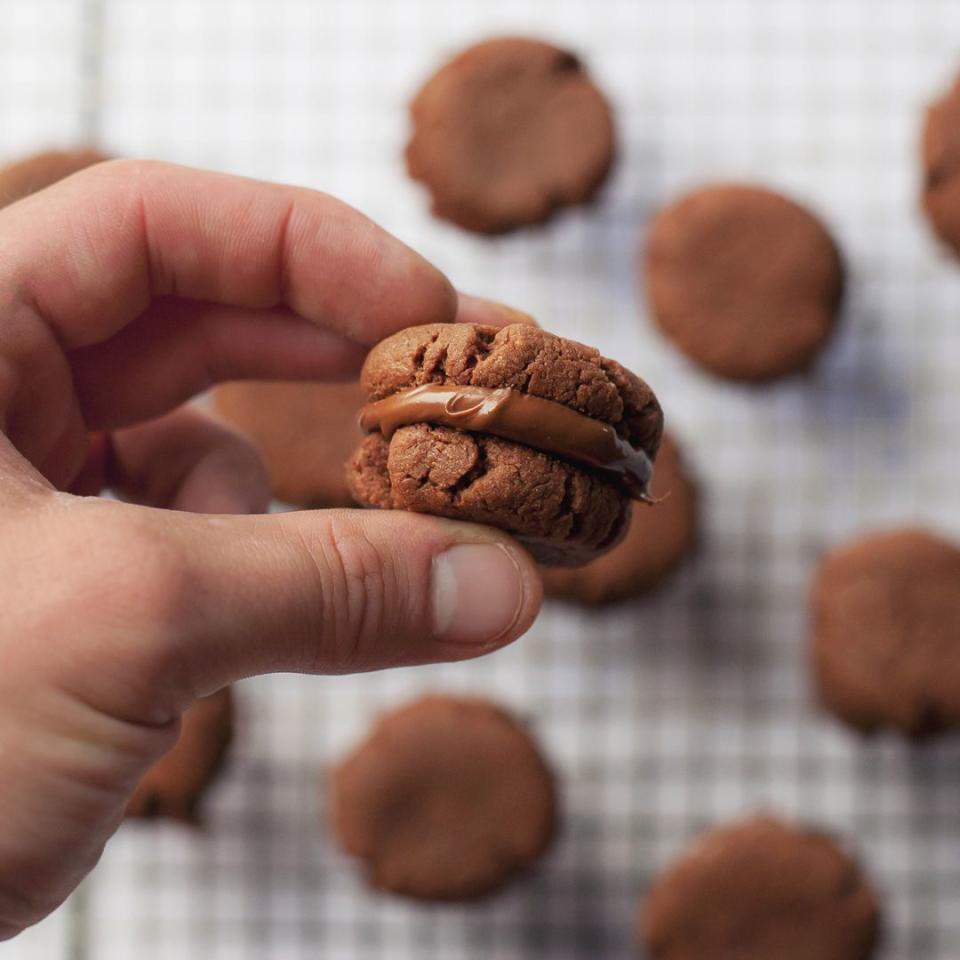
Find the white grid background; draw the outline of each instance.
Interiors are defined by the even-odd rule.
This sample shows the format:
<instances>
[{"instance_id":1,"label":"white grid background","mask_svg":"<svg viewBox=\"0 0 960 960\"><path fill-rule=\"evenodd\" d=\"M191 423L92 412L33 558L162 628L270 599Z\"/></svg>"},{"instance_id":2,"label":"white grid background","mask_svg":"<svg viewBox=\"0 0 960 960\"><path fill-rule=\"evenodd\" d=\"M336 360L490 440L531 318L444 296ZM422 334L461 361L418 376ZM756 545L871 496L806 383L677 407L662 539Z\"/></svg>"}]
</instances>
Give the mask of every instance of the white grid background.
<instances>
[{"instance_id":1,"label":"white grid background","mask_svg":"<svg viewBox=\"0 0 960 960\"><path fill-rule=\"evenodd\" d=\"M705 826L761 807L820 823L850 839L880 890L886 907L884 960L955 960L960 951L960 742L955 738L917 749L889 739L863 744L812 708L805 669L806 589L814 562L825 547L868 527L920 519L960 537L957 438L960 433L960 268L936 248L918 214L916 144L922 105L959 67L960 8L954 0L177 0L0 0L0 148L7 155L95 136L106 149L321 187L350 201L425 252L463 287L527 308L555 331L596 344L652 381L704 484L705 532L699 558L658 595L632 607L596 614L549 606L523 642L482 662L353 678L270 677L240 686L242 721L232 764L208 803L210 829L202 836L168 824L128 824L109 846L101 866L64 910L0 952L24 960L283 958L628 958L637 899L659 869ZM491 693L531 719L562 781L565 827L544 868L500 897L476 906L429 908L371 895L317 822L326 812L317 782L378 712L428 688ZM814 375L762 390L726 386L701 377L656 336L638 305L633 259L647 216L678 190L716 177L760 180L810 203L833 227L851 271L842 330ZM511 30L553 39L580 52L616 106L622 152L611 183L593 209L568 212L548 228L485 241L434 221L401 163L408 96L443 57L478 38Z\"/></svg>"}]
</instances>

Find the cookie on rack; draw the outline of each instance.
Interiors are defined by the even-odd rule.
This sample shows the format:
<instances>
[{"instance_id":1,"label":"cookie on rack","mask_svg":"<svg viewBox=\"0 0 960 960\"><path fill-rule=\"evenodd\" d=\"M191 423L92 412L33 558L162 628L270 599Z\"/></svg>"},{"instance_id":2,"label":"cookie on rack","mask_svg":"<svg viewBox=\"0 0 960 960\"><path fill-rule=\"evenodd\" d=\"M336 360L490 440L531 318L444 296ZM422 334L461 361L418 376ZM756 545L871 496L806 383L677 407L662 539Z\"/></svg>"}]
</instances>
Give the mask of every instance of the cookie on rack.
<instances>
[{"instance_id":1,"label":"cookie on rack","mask_svg":"<svg viewBox=\"0 0 960 960\"><path fill-rule=\"evenodd\" d=\"M878 900L854 860L829 837L814 831L798 828L770 817L760 816L712 830L701 838L656 880L641 912L641 938L652 960L841 960L867 960L874 955L878 929Z\"/></svg>"},{"instance_id":2,"label":"cookie on rack","mask_svg":"<svg viewBox=\"0 0 960 960\"><path fill-rule=\"evenodd\" d=\"M363 860L371 886L421 900L450 901L473 899L496 891L543 856L554 834L556 801L554 779L529 731L505 711L484 699L430 695L381 717L368 737L334 771L331 788L334 832L347 852Z\"/></svg>"},{"instance_id":3,"label":"cookie on rack","mask_svg":"<svg viewBox=\"0 0 960 960\"><path fill-rule=\"evenodd\" d=\"M60 180L92 165L109 160L107 156L98 150L90 148L76 148L61 150L49 150L33 154L0 168L0 208L45 188Z\"/></svg>"},{"instance_id":4,"label":"cookie on rack","mask_svg":"<svg viewBox=\"0 0 960 960\"><path fill-rule=\"evenodd\" d=\"M614 546L626 530L631 499L648 499L648 485L662 430L662 411L649 385L594 349L523 323L497 328L468 324L434 324L405 329L376 345L367 357L360 379L369 399L361 414L361 425L369 432L351 460L349 483L356 501L368 506L424 513L496 526L516 536L541 563L574 566L590 561Z\"/></svg>"},{"instance_id":5,"label":"cookie on rack","mask_svg":"<svg viewBox=\"0 0 960 960\"><path fill-rule=\"evenodd\" d=\"M579 568L544 568L542 574L545 592L550 596L589 606L601 606L637 597L658 586L676 570L693 551L698 531L698 499L696 487L675 439L665 432L658 454L651 487L652 503L632 505L628 530L622 541L601 557Z\"/></svg>"},{"instance_id":6,"label":"cookie on rack","mask_svg":"<svg viewBox=\"0 0 960 960\"><path fill-rule=\"evenodd\" d=\"M853 727L866 733L887 726L917 738L960 727L960 548L924 529L903 528L864 536L833 551L822 561L812 589L812 648L814 672L820 698L831 712Z\"/></svg>"},{"instance_id":7,"label":"cookie on rack","mask_svg":"<svg viewBox=\"0 0 960 960\"><path fill-rule=\"evenodd\" d=\"M430 190L434 214L475 232L496 233L547 219L557 208L582 203L592 197L608 175L614 154L614 127L609 105L575 54L537 40L511 37L492 39L468 48L438 70L426 83L411 103L412 135L406 151L407 171Z\"/></svg>"},{"instance_id":8,"label":"cookie on rack","mask_svg":"<svg viewBox=\"0 0 960 960\"><path fill-rule=\"evenodd\" d=\"M807 368L826 345L834 329L843 285L843 271L839 250L824 225L802 206L770 190L745 185L717 184L705 186L674 201L657 215L650 229L645 248L645 290L654 321L665 336L692 361L718 377L747 382L770 381Z\"/></svg>"},{"instance_id":9,"label":"cookie on rack","mask_svg":"<svg viewBox=\"0 0 960 960\"><path fill-rule=\"evenodd\" d=\"M347 486L344 464L362 437L357 418L365 395L357 383L234 382L216 387L213 392L214 406L218 413L253 440L267 467L273 494L278 500L304 508L352 506L353 501Z\"/></svg>"},{"instance_id":10,"label":"cookie on rack","mask_svg":"<svg viewBox=\"0 0 960 960\"><path fill-rule=\"evenodd\" d=\"M139 782L127 807L126 816L134 818L166 817L190 823L198 823L197 809L205 793L221 768L232 739L234 712L231 688L225 688L198 701L183 714L179 739L173 748L150 767Z\"/></svg>"},{"instance_id":11,"label":"cookie on rack","mask_svg":"<svg viewBox=\"0 0 960 960\"><path fill-rule=\"evenodd\" d=\"M922 193L923 207L929 221L937 235L956 254L960 255L960 76L938 100L930 105L926 113L921 149L923 170Z\"/></svg>"}]
</instances>

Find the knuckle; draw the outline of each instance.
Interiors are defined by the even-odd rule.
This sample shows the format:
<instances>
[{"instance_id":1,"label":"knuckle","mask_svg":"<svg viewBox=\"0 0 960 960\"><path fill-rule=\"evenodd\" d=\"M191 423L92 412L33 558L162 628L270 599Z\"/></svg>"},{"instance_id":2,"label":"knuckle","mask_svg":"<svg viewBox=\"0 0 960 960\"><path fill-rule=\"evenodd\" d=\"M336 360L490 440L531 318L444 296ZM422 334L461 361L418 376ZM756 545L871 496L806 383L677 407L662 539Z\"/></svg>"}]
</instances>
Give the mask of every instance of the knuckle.
<instances>
[{"instance_id":1,"label":"knuckle","mask_svg":"<svg viewBox=\"0 0 960 960\"><path fill-rule=\"evenodd\" d=\"M396 629L398 625L388 623L397 591L392 568L376 544L352 521L336 516L331 516L321 548L323 566L327 573L326 583L321 587L326 611L325 626L334 645L336 668L348 671L360 667L368 657L370 641L383 636L386 629Z\"/></svg>"}]
</instances>

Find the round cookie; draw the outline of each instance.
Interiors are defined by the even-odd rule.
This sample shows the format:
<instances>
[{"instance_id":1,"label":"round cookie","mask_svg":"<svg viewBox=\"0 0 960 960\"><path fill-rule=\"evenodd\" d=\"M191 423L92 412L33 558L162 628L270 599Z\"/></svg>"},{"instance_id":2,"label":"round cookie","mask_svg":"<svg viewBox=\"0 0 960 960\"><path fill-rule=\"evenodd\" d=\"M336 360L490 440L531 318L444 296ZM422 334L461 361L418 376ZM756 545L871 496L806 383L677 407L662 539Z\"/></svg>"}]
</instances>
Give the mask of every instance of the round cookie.
<instances>
[{"instance_id":1,"label":"round cookie","mask_svg":"<svg viewBox=\"0 0 960 960\"><path fill-rule=\"evenodd\" d=\"M413 133L405 154L410 176L424 183L431 193L433 214L473 231L490 234L545 220L558 208L589 200L606 178L614 156L614 131L610 107L575 55L534 39L498 38L472 46L439 69L421 89L411 104Z\"/></svg>"},{"instance_id":2,"label":"round cookie","mask_svg":"<svg viewBox=\"0 0 960 960\"><path fill-rule=\"evenodd\" d=\"M865 733L888 725L916 738L960 726L960 549L925 531L907 528L864 537L830 553L822 562L812 589L813 638L812 646L814 673L822 702L838 717Z\"/></svg>"},{"instance_id":3,"label":"round cookie","mask_svg":"<svg viewBox=\"0 0 960 960\"><path fill-rule=\"evenodd\" d=\"M204 793L219 771L232 738L234 710L231 689L226 688L196 702L183 714L179 739L173 748L149 768L137 785L126 811L126 816L137 818L167 817L191 823L197 823L196 808Z\"/></svg>"},{"instance_id":4,"label":"round cookie","mask_svg":"<svg viewBox=\"0 0 960 960\"><path fill-rule=\"evenodd\" d=\"M662 413L654 394L644 382L596 350L521 323L499 329L470 324L435 324L405 329L376 345L367 357L360 379L370 401L360 414L370 432L355 453L349 469L350 490L357 501L368 506L408 510L496 526L516 536L542 564L573 565L588 562L616 544L625 530L631 496L644 497L646 488L636 479L656 456L662 430ZM421 414L417 401L424 390L451 394L431 414ZM396 425L380 422L378 409L385 404L399 404L411 417ZM616 465L608 448L601 468L597 457L599 440L616 445Z\"/></svg>"},{"instance_id":5,"label":"round cookie","mask_svg":"<svg viewBox=\"0 0 960 960\"><path fill-rule=\"evenodd\" d=\"M589 606L597 606L635 597L657 585L680 565L694 548L698 524L697 495L695 486L686 469L675 441L665 432L657 457L651 490L653 503L632 505L629 526L624 539L606 554L581 568L546 568L541 572L545 590L549 596L571 600Z\"/></svg>"},{"instance_id":6,"label":"round cookie","mask_svg":"<svg viewBox=\"0 0 960 960\"><path fill-rule=\"evenodd\" d=\"M267 467L274 497L300 507L339 507L354 505L348 489L343 465L363 436L357 422L358 412L366 396L358 384L267 382L234 382L216 387L212 393L216 411L251 438L256 444Z\"/></svg>"},{"instance_id":7,"label":"round cookie","mask_svg":"<svg viewBox=\"0 0 960 960\"><path fill-rule=\"evenodd\" d=\"M0 207L10 204L94 164L105 161L110 158L96 150L87 147L67 150L51 150L32 155L0 168Z\"/></svg>"},{"instance_id":8,"label":"round cookie","mask_svg":"<svg viewBox=\"0 0 960 960\"><path fill-rule=\"evenodd\" d=\"M926 114L921 147L923 170L922 201L925 212L935 232L955 253L960 254L960 77L941 98L930 105Z\"/></svg>"},{"instance_id":9,"label":"round cookie","mask_svg":"<svg viewBox=\"0 0 960 960\"><path fill-rule=\"evenodd\" d=\"M661 211L654 220L647 239L645 260L647 296L654 320L662 332L693 361L719 377L748 382L767 382L807 367L827 342L833 329L842 291L843 271L838 249L823 225L805 209L777 193L751 186L709 185L684 196Z\"/></svg>"},{"instance_id":10,"label":"round cookie","mask_svg":"<svg viewBox=\"0 0 960 960\"><path fill-rule=\"evenodd\" d=\"M853 860L829 838L816 832L798 829L768 817L758 817L716 829L702 837L656 881L642 912L641 935L652 960L835 960L865 960L872 956L877 939L878 913L876 899Z\"/></svg>"},{"instance_id":11,"label":"round cookie","mask_svg":"<svg viewBox=\"0 0 960 960\"><path fill-rule=\"evenodd\" d=\"M465 900L491 893L537 861L545 852L553 836L555 821L555 790L553 778L529 732L506 712L483 699L430 695L381 717L368 737L335 770L332 781L333 828L345 850L364 861L369 882L377 888L420 899L442 901Z\"/></svg>"}]
</instances>

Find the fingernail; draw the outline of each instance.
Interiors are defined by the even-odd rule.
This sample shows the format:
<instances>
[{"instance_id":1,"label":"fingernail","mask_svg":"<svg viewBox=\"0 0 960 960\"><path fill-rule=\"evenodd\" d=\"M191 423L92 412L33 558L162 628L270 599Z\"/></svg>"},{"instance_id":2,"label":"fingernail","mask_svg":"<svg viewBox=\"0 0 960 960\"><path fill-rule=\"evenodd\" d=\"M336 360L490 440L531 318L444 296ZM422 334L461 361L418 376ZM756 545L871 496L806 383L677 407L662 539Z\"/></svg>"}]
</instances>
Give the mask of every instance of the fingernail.
<instances>
[{"instance_id":1,"label":"fingernail","mask_svg":"<svg viewBox=\"0 0 960 960\"><path fill-rule=\"evenodd\" d=\"M445 642L478 645L493 642L507 634L517 624L525 599L525 581L520 565L506 546L499 544L457 544L435 558L433 565L433 609L436 636Z\"/></svg>"}]
</instances>

